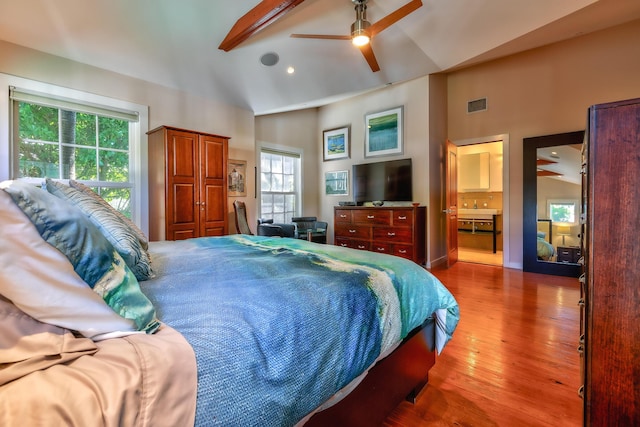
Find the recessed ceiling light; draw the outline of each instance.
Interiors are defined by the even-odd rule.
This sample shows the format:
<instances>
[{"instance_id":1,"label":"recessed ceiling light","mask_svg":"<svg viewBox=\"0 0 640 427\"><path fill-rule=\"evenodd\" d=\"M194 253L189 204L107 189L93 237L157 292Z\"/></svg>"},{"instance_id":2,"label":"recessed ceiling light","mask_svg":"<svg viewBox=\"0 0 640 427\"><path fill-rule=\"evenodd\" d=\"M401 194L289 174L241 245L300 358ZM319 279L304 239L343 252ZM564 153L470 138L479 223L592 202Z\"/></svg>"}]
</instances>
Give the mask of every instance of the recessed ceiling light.
<instances>
[{"instance_id":1,"label":"recessed ceiling light","mask_svg":"<svg viewBox=\"0 0 640 427\"><path fill-rule=\"evenodd\" d=\"M270 52L265 54L260 57L260 61L263 65L268 66L272 66L278 63L279 61L279 57L276 53L272 52Z\"/></svg>"},{"instance_id":2,"label":"recessed ceiling light","mask_svg":"<svg viewBox=\"0 0 640 427\"><path fill-rule=\"evenodd\" d=\"M289 66L287 69L287 73L290 74L294 74L295 72L295 68L293 66Z\"/></svg>"}]
</instances>

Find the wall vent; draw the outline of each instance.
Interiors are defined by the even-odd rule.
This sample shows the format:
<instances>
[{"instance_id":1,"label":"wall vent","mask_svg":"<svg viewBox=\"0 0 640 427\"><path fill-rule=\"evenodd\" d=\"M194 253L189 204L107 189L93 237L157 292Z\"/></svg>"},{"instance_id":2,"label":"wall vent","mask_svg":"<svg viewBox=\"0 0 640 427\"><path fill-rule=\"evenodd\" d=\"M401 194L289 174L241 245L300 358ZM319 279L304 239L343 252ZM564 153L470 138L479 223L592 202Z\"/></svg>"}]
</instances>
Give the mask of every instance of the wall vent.
<instances>
[{"instance_id":1,"label":"wall vent","mask_svg":"<svg viewBox=\"0 0 640 427\"><path fill-rule=\"evenodd\" d=\"M468 101L467 106L467 113L473 113L487 110L487 98L481 98L477 99Z\"/></svg>"}]
</instances>

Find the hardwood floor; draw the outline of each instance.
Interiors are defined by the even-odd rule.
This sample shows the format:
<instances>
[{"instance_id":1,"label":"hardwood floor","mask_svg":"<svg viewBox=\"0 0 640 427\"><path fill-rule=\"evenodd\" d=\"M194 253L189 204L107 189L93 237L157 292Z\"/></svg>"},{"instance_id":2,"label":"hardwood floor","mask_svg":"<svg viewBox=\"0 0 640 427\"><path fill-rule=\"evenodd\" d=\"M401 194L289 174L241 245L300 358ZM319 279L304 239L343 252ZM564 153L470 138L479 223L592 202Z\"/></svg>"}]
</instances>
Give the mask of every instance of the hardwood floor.
<instances>
[{"instance_id":1,"label":"hardwood floor","mask_svg":"<svg viewBox=\"0 0 640 427\"><path fill-rule=\"evenodd\" d=\"M582 426L582 402L577 393L580 381L579 355L576 350L579 332L578 279L530 273L500 267L459 262L450 269L440 269L432 271L451 291L460 305L461 319L453 338L437 359L431 371L428 385L421 393L415 406L405 401L391 413L384 424L388 427L409 426L519 426Z\"/></svg>"}]
</instances>

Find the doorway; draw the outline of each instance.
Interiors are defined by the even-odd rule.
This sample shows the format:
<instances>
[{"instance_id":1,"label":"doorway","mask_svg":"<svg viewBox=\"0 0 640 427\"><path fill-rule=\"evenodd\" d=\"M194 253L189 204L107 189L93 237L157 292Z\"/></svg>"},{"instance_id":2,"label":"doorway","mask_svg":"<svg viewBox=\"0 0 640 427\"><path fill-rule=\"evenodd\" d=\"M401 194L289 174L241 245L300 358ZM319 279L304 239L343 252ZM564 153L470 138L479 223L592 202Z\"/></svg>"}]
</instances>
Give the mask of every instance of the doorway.
<instances>
[{"instance_id":1,"label":"doorway","mask_svg":"<svg viewBox=\"0 0 640 427\"><path fill-rule=\"evenodd\" d=\"M508 245L509 230L508 211L509 196L508 181L508 163L503 160L508 157L508 135L491 136L458 141L453 141L458 148L458 172L458 261L503 266L509 266Z\"/></svg>"}]
</instances>

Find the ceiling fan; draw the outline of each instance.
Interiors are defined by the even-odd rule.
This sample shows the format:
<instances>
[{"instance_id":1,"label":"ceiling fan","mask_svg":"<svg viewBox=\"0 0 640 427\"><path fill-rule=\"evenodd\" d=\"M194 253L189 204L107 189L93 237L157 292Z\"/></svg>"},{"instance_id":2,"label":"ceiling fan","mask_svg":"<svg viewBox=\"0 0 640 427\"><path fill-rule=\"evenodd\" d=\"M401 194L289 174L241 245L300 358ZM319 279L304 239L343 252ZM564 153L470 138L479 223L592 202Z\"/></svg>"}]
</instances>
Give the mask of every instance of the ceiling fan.
<instances>
[{"instance_id":1,"label":"ceiling fan","mask_svg":"<svg viewBox=\"0 0 640 427\"><path fill-rule=\"evenodd\" d=\"M292 34L291 37L300 38L350 40L359 47L372 71L377 72L380 68L370 43L374 36L422 6L422 0L413 0L372 24L368 22L366 18L367 0L351 0L355 6L356 21L351 25L351 35L325 35L303 34ZM273 23L305 0L263 0L246 14L237 21L218 48L228 52L250 37Z\"/></svg>"},{"instance_id":2,"label":"ceiling fan","mask_svg":"<svg viewBox=\"0 0 640 427\"><path fill-rule=\"evenodd\" d=\"M328 35L306 34L291 34L291 37L296 38L328 39L331 40L351 40L353 44L359 48L373 72L378 72L380 68L371 45L371 41L374 36L422 6L422 0L413 0L382 18L378 21L372 24L366 19L366 13L368 0L351 0L355 6L356 16L356 20L351 26L351 33L348 35Z\"/></svg>"}]
</instances>

